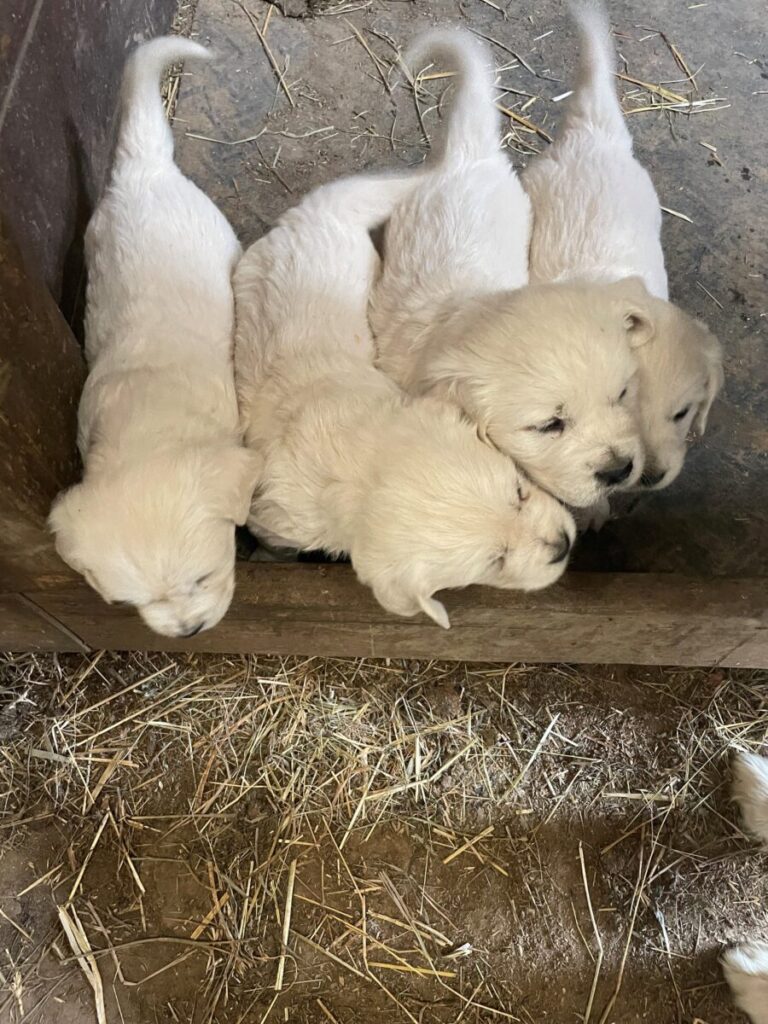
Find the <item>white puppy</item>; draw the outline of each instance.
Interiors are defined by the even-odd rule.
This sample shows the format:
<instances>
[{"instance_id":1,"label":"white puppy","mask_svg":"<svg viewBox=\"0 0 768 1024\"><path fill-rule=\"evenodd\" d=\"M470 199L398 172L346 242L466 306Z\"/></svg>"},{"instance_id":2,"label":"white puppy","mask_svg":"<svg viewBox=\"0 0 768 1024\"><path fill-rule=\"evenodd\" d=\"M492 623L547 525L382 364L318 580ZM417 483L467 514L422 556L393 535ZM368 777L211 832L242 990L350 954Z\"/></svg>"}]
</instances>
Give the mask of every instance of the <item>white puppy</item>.
<instances>
[{"instance_id":1,"label":"white puppy","mask_svg":"<svg viewBox=\"0 0 768 1024\"><path fill-rule=\"evenodd\" d=\"M373 342L366 313L379 262L368 232L388 216L394 203L415 186L419 173L403 178L362 176L333 183L310 194L244 255L234 277L236 304L236 376L247 441L264 459L263 477L253 499L249 527L272 544L350 554L357 575L389 611L408 616L423 611L444 628L450 626L445 607L432 596L436 591L479 583L505 588L536 589L554 582L563 572L576 529L570 516L554 499L529 483L511 461L481 442L457 409L429 398L411 401L373 365Z\"/></svg>"},{"instance_id":2,"label":"white puppy","mask_svg":"<svg viewBox=\"0 0 768 1024\"><path fill-rule=\"evenodd\" d=\"M176 59L208 57L206 49L186 39L166 37L141 45L127 62L123 88L123 113L111 181L87 229L86 252L89 275L86 318L86 354L90 370L79 410L79 445L85 467L83 481L57 498L49 519L60 555L108 601L134 604L149 627L168 636L188 636L215 625L227 611L234 589L234 525L245 521L257 473L257 459L241 445L232 365L233 299L230 277L241 249L230 227L215 205L173 164L173 141L159 93L161 71Z\"/></svg>"},{"instance_id":3,"label":"white puppy","mask_svg":"<svg viewBox=\"0 0 768 1024\"><path fill-rule=\"evenodd\" d=\"M768 934L764 941L743 943L727 950L722 959L725 977L733 993L737 1006L748 1015L753 1024L768 1024ZM739 754L733 765L734 777L733 794L740 807L747 830L768 849L768 758L750 754Z\"/></svg>"},{"instance_id":4,"label":"white puppy","mask_svg":"<svg viewBox=\"0 0 768 1024\"><path fill-rule=\"evenodd\" d=\"M613 74L614 58L607 19L601 4L587 0L572 7L580 38L580 68L576 87L554 143L530 164L522 179L535 209L530 268L532 282L613 281L639 275L649 294L638 297L639 307L652 325L653 341L638 350L640 411L646 458L640 485L654 489L664 488L678 476L685 458L687 434L694 424L703 434L711 405L723 382L721 346L707 328L668 302L668 285L660 239L662 212L651 178L632 155L632 140L617 98Z\"/></svg>"},{"instance_id":5,"label":"white puppy","mask_svg":"<svg viewBox=\"0 0 768 1024\"><path fill-rule=\"evenodd\" d=\"M410 64L421 67L428 57L444 57L457 69L458 84L443 143L423 182L396 207L384 234L384 272L371 298L370 317L379 352L378 365L413 394L434 394L457 404L479 426L480 434L516 460L537 483L573 506L592 506L617 485L630 485L641 475L642 451L634 410L636 364L632 350L650 337L649 324L637 300L642 291L634 282L607 288L585 285L520 288L525 284L529 233L529 205L518 180L499 146L499 126L487 53L473 37L457 31L428 32L417 44Z\"/></svg>"}]
</instances>

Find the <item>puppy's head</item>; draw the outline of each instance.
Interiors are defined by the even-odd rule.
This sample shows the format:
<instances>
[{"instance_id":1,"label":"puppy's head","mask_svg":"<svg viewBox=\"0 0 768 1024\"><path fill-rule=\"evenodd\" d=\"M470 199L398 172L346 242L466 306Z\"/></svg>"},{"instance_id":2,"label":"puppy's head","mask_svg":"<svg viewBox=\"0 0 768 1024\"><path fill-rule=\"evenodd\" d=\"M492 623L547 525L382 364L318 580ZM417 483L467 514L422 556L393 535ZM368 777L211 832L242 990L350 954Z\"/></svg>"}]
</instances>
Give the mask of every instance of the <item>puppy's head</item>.
<instances>
[{"instance_id":1,"label":"puppy's head","mask_svg":"<svg viewBox=\"0 0 768 1024\"><path fill-rule=\"evenodd\" d=\"M638 351L640 416L646 456L644 469L639 482L642 488L658 490L666 487L677 477L682 468L686 453L686 439L692 427L704 432L712 403L723 383L722 350L718 341L706 327L669 302L653 299L650 306L655 328L653 341Z\"/></svg>"},{"instance_id":2,"label":"puppy's head","mask_svg":"<svg viewBox=\"0 0 768 1024\"><path fill-rule=\"evenodd\" d=\"M439 590L481 584L508 589L536 590L555 582L564 571L575 536L573 517L557 501L530 482L512 461L478 440L474 427L462 420L457 410L423 398L408 409L387 438L387 450L379 455L376 479L361 499L351 559L361 581L370 585L381 605L395 613L408 616L423 611L444 628L450 626L445 608L433 595Z\"/></svg>"},{"instance_id":3,"label":"puppy's head","mask_svg":"<svg viewBox=\"0 0 768 1024\"><path fill-rule=\"evenodd\" d=\"M54 503L49 520L60 556L86 579L106 602L134 606L149 627L164 636L192 636L217 624L228 609L234 589L235 525L245 523L259 465L254 453L232 446L209 447L158 453L139 462L91 470L82 482L62 494Z\"/></svg>"},{"instance_id":4,"label":"puppy's head","mask_svg":"<svg viewBox=\"0 0 768 1024\"><path fill-rule=\"evenodd\" d=\"M458 404L478 426L480 435L516 460L535 482L568 504L578 507L594 504L614 489L633 485L642 472L643 454L637 412L637 366L635 351L650 341L654 327L645 307L646 291L636 278L609 285L578 284L534 286L478 299L447 323L445 343L426 368L419 383L420 389Z\"/></svg>"}]
</instances>

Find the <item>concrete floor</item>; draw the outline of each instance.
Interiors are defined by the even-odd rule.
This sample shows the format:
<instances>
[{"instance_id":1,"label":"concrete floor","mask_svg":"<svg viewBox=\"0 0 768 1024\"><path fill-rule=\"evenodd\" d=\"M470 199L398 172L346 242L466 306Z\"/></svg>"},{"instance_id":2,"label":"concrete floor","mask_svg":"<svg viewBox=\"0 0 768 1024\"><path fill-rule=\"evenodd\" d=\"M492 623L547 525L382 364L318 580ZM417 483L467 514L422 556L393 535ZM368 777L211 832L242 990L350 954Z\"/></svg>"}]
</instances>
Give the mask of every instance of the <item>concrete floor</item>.
<instances>
[{"instance_id":1,"label":"concrete floor","mask_svg":"<svg viewBox=\"0 0 768 1024\"><path fill-rule=\"evenodd\" d=\"M665 217L664 240L673 298L708 323L723 341L726 354L726 391L714 408L706 438L695 443L683 476L667 491L634 501L598 536L585 539L576 562L582 567L705 575L762 575L768 572L767 492L766 271L768 264L768 173L766 169L768 65L764 11L751 0L689 4L655 0L614 0L609 9L629 75L648 83L679 82L670 89L690 93L667 39L696 73L694 99L722 98L689 116L661 111L638 112L629 117L639 157L653 174L663 205L686 216ZM507 94L505 102L551 134L561 109L552 99L568 89L576 51L561 2L540 0L529 15L520 2L373 0L319 8L319 17L290 18L273 8L265 37L290 91L291 105L243 8L230 0L199 0L193 33L218 51L219 62L183 77L177 114L178 156L182 167L218 202L248 245L309 188L343 173L419 161L426 147L411 95L395 62L395 50L426 25L441 21L460 22L496 40L493 50ZM521 131L509 139L511 157L518 166L546 141ZM625 108L648 105L649 95L624 82ZM248 8L261 27L271 7L262 0L250 0ZM425 113L427 132L438 114ZM289 0L293 11L302 0Z\"/></svg>"}]
</instances>

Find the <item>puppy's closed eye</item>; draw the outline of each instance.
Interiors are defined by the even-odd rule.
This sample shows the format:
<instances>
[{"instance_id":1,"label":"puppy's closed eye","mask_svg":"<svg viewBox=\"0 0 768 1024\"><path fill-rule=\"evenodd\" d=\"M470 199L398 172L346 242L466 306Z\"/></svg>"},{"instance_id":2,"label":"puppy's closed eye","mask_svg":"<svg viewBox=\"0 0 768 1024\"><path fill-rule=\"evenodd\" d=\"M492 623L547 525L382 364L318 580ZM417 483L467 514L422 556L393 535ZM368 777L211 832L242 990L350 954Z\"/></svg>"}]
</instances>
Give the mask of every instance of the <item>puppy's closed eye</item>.
<instances>
[{"instance_id":1,"label":"puppy's closed eye","mask_svg":"<svg viewBox=\"0 0 768 1024\"><path fill-rule=\"evenodd\" d=\"M674 414L673 419L674 422L678 422L684 419L688 414L692 406L688 405Z\"/></svg>"},{"instance_id":2,"label":"puppy's closed eye","mask_svg":"<svg viewBox=\"0 0 768 1024\"><path fill-rule=\"evenodd\" d=\"M509 553L508 547L505 547L504 549L496 553L491 562L491 569L500 572L505 568L505 564Z\"/></svg>"},{"instance_id":3,"label":"puppy's closed eye","mask_svg":"<svg viewBox=\"0 0 768 1024\"><path fill-rule=\"evenodd\" d=\"M565 428L565 421L560 417L553 417L550 420L543 424L532 428L543 434L558 435L562 434Z\"/></svg>"}]
</instances>

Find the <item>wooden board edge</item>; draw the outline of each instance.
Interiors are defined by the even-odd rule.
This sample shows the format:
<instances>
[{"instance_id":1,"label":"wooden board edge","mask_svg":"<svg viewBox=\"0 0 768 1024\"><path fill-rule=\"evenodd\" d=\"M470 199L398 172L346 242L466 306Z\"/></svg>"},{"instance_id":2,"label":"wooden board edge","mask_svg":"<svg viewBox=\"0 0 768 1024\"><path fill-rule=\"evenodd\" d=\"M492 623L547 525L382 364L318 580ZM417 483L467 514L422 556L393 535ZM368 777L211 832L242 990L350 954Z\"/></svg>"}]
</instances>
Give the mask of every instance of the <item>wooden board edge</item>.
<instances>
[{"instance_id":1,"label":"wooden board edge","mask_svg":"<svg viewBox=\"0 0 768 1024\"><path fill-rule=\"evenodd\" d=\"M369 657L420 658L496 662L644 664L768 668L768 579L697 579L672 575L571 573L555 587L531 595L476 587L443 595L453 624L447 632L420 616L409 620L392 616L379 607L368 590L358 584L349 565L243 563L238 566L238 588L229 614L218 626L192 639L167 639L148 632L134 611L108 607L83 583L49 577L48 587L29 595L39 607L89 647L118 650Z\"/></svg>"}]
</instances>

